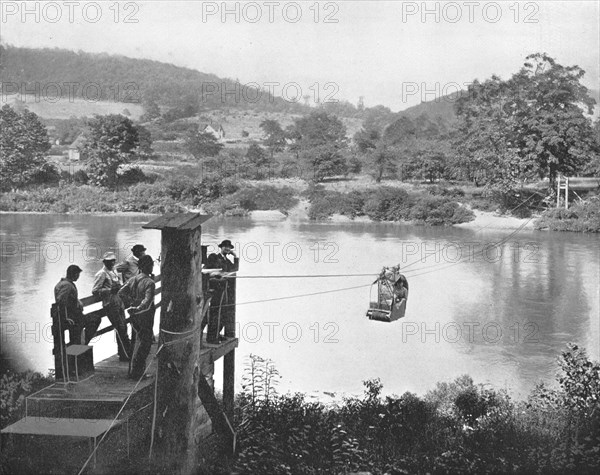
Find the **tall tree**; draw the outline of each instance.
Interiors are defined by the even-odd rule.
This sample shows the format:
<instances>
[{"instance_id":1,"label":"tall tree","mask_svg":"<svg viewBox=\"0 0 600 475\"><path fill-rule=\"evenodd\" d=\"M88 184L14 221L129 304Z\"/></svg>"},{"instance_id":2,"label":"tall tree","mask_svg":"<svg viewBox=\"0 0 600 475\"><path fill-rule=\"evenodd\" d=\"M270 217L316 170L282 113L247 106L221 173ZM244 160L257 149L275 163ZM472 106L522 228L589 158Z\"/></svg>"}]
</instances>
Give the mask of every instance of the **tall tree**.
<instances>
[{"instance_id":1,"label":"tall tree","mask_svg":"<svg viewBox=\"0 0 600 475\"><path fill-rule=\"evenodd\" d=\"M468 93L457 100L456 109L459 120L459 134L460 140L457 144L471 159L485 168L491 183L506 190L514 188L519 181L535 177L549 178L549 188L553 190L558 173L570 175L581 171L592 158L595 152L595 141L591 121L584 113L584 108L591 115L595 101L588 94L587 88L579 82L586 72L577 66L564 67L547 55L538 53L528 56L522 69L505 82L496 76L482 83L476 82L469 86Z\"/></svg>"},{"instance_id":2,"label":"tall tree","mask_svg":"<svg viewBox=\"0 0 600 475\"><path fill-rule=\"evenodd\" d=\"M385 175L395 175L397 172L397 166L396 155L392 147L383 140L379 140L372 149L369 150L368 157L370 161L371 169L371 174L375 179L377 183L381 182Z\"/></svg>"},{"instance_id":3,"label":"tall tree","mask_svg":"<svg viewBox=\"0 0 600 475\"><path fill-rule=\"evenodd\" d=\"M197 159L209 157L213 157L219 154L223 146L213 134L209 132L199 132L194 129L190 129L185 138L185 146L188 152L192 154Z\"/></svg>"},{"instance_id":4,"label":"tall tree","mask_svg":"<svg viewBox=\"0 0 600 475\"><path fill-rule=\"evenodd\" d=\"M312 167L315 180L320 182L327 177L346 174L348 170L346 158L344 154L348 145L345 127L339 118L324 111L319 110L294 121L293 135L296 139L296 145L299 149L301 154Z\"/></svg>"},{"instance_id":5,"label":"tall tree","mask_svg":"<svg viewBox=\"0 0 600 475\"><path fill-rule=\"evenodd\" d=\"M45 154L51 147L46 130L36 114L31 112L26 109L18 113L6 104L0 110L0 185L2 189L10 189L28 184L34 175L43 169L46 163Z\"/></svg>"},{"instance_id":6,"label":"tall tree","mask_svg":"<svg viewBox=\"0 0 600 475\"><path fill-rule=\"evenodd\" d=\"M277 120L267 119L260 123L259 127L263 130L265 137L263 143L268 149L270 151L272 160L274 157L274 153L283 151L286 143L285 138L285 133Z\"/></svg>"},{"instance_id":7,"label":"tall tree","mask_svg":"<svg viewBox=\"0 0 600 475\"><path fill-rule=\"evenodd\" d=\"M88 164L89 176L94 183L111 188L117 187L118 169L121 165L129 162L134 154L139 143L138 131L129 118L115 114L103 116L96 116L88 121L89 133L82 153Z\"/></svg>"}]
</instances>

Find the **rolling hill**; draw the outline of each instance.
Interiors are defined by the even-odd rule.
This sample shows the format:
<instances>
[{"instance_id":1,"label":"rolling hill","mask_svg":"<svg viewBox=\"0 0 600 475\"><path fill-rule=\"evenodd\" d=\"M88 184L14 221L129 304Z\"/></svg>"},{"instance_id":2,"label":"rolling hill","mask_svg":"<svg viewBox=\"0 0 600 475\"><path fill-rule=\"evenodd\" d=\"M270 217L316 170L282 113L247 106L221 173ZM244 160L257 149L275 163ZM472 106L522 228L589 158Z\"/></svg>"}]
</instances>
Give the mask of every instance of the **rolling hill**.
<instances>
[{"instance_id":1,"label":"rolling hill","mask_svg":"<svg viewBox=\"0 0 600 475\"><path fill-rule=\"evenodd\" d=\"M3 95L18 93L40 96L44 99L60 96L64 98L83 99L89 102L119 102L140 104L150 99L167 108L194 105L200 110L220 109L233 107L267 111L302 113L305 109L304 105L287 101L279 97L272 97L265 91L257 91L251 88L237 95L222 95L219 91L240 89L240 85L233 80L161 62L144 59L136 59L105 54L96 54L58 49L37 49L8 46L0 46L0 77Z\"/></svg>"}]
</instances>

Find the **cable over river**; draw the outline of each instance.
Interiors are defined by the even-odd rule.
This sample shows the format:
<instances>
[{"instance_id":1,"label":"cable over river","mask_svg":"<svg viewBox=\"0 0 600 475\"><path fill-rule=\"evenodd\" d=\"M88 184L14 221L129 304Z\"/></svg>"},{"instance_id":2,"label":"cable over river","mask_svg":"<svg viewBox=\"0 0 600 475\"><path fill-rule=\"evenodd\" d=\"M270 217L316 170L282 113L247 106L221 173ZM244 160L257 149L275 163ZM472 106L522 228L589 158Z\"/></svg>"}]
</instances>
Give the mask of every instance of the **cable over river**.
<instances>
[{"instance_id":1,"label":"cable over river","mask_svg":"<svg viewBox=\"0 0 600 475\"><path fill-rule=\"evenodd\" d=\"M212 219L203 225L202 236L211 253L221 240L230 238L241 261L237 287L238 359L253 353L273 360L282 377L279 390L361 393L363 380L380 377L386 393L425 392L439 381L448 381L467 373L477 382L508 389L517 397L525 396L538 381L554 381L556 358L570 340L586 347L592 359L599 359L599 324L600 252L597 235L479 229L435 228L373 223L305 223L282 220ZM53 364L49 309L53 299L53 288L70 264L77 264L84 270L77 284L81 297L90 294L94 273L101 267L100 256L109 249L124 260L133 244L142 242L151 256L160 256L160 235L140 228L151 216L78 216L23 214L3 214L1 221L2 254L0 303L2 363L16 370L34 369L45 373ZM365 317L371 285L383 266L400 265L411 286L405 318L393 323L370 321ZM92 343L97 362L114 352L113 332ZM238 387L244 373L236 372Z\"/></svg>"}]
</instances>

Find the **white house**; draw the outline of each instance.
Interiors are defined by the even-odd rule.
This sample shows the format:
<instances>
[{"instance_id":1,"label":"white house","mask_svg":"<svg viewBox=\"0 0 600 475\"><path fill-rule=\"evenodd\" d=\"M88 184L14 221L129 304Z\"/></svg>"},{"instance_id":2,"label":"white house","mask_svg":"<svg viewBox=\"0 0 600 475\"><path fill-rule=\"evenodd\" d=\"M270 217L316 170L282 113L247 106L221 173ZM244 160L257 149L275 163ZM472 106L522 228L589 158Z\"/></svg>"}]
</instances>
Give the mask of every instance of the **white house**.
<instances>
[{"instance_id":1,"label":"white house","mask_svg":"<svg viewBox=\"0 0 600 475\"><path fill-rule=\"evenodd\" d=\"M199 126L199 132L204 133L210 133L218 140L223 140L226 134L221 124L217 123L201 123Z\"/></svg>"},{"instance_id":2,"label":"white house","mask_svg":"<svg viewBox=\"0 0 600 475\"><path fill-rule=\"evenodd\" d=\"M78 161L80 160L81 150L86 143L86 139L84 135L80 134L72 143L68 148L68 156L69 160Z\"/></svg>"}]
</instances>

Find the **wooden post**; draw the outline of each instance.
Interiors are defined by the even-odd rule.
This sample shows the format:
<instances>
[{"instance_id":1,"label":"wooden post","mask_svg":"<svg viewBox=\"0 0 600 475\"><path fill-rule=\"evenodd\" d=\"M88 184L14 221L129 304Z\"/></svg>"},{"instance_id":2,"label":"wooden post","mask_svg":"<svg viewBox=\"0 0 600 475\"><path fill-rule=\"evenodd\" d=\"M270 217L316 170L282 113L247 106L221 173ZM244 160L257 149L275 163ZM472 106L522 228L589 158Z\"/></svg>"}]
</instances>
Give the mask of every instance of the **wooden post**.
<instances>
[{"instance_id":1,"label":"wooden post","mask_svg":"<svg viewBox=\"0 0 600 475\"><path fill-rule=\"evenodd\" d=\"M235 367L235 348L224 356L223 369L223 405L225 414L231 423L233 423L234 409L234 403ZM236 337L236 279L231 277L228 281L228 305L227 310L228 316L224 330L226 337Z\"/></svg>"},{"instance_id":2,"label":"wooden post","mask_svg":"<svg viewBox=\"0 0 600 475\"><path fill-rule=\"evenodd\" d=\"M188 474L197 472L200 446L200 433L208 418L198 394L198 380L203 377L200 365L201 326L202 310L204 302L202 288L202 273L201 224L211 217L192 213L180 214L168 214L149 223L142 227L162 230L161 274L162 278L162 291L158 364L156 438L156 459L169 473Z\"/></svg>"},{"instance_id":3,"label":"wooden post","mask_svg":"<svg viewBox=\"0 0 600 475\"><path fill-rule=\"evenodd\" d=\"M55 372L55 381L68 381L68 360L66 354L66 347L64 333L66 330L66 319L61 320L60 309L57 304L52 304L51 309L52 326L51 327L53 339L53 349Z\"/></svg>"},{"instance_id":4,"label":"wooden post","mask_svg":"<svg viewBox=\"0 0 600 475\"><path fill-rule=\"evenodd\" d=\"M568 197L569 191L569 178L567 177L564 178L564 183L561 183L561 178L562 177L558 176L557 185L557 208L560 207L561 191L564 190L565 194L565 209L568 209L569 203Z\"/></svg>"}]
</instances>

